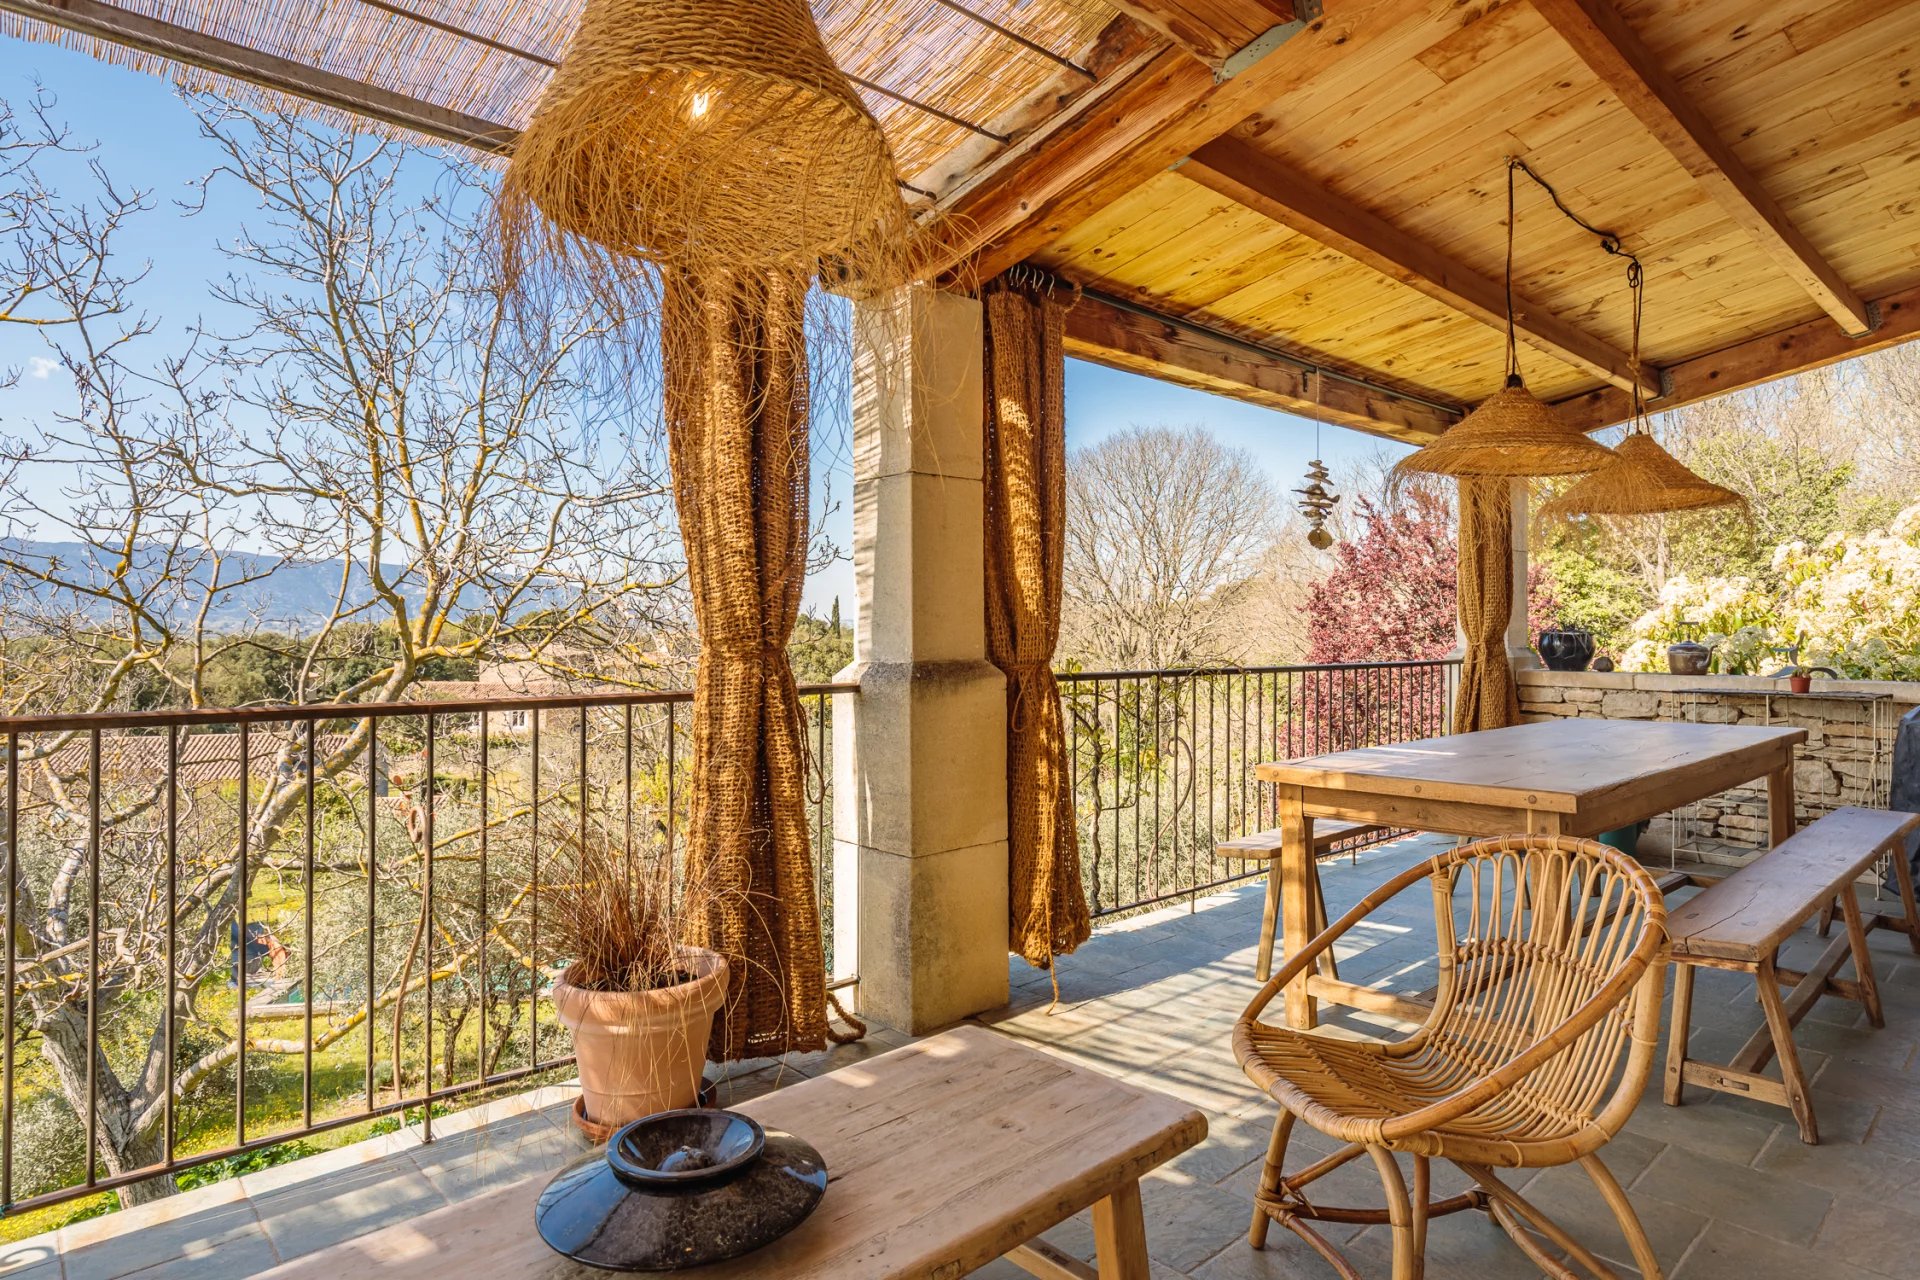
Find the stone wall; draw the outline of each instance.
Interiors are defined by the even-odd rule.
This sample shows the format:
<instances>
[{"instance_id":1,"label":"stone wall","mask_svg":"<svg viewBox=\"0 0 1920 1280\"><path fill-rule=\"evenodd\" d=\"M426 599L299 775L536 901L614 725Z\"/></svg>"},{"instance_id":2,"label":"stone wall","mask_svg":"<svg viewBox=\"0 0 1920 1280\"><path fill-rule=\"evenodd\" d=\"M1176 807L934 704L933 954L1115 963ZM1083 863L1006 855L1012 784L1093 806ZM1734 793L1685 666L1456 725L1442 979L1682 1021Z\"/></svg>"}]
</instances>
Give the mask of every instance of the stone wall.
<instances>
[{"instance_id":1,"label":"stone wall","mask_svg":"<svg viewBox=\"0 0 1920 1280\"><path fill-rule=\"evenodd\" d=\"M1844 804L1886 805L1894 723L1920 702L1920 684L1815 680L1810 694L1792 695L1784 679L1531 670L1518 673L1523 716L1530 720L1564 717L1689 721L1728 724L1793 724L1810 730L1797 770L1796 786L1802 822ZM1694 812L1697 835L1707 840L1748 847L1764 845L1768 828L1764 789L1742 788L1699 805Z\"/></svg>"}]
</instances>

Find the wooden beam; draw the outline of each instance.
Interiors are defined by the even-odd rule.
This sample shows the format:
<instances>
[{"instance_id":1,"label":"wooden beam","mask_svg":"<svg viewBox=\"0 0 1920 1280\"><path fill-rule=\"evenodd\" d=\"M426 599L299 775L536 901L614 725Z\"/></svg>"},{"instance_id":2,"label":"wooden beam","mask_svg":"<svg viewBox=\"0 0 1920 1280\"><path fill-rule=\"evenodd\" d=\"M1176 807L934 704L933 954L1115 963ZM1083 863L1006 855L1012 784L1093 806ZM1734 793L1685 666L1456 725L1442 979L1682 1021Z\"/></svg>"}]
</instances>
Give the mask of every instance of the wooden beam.
<instances>
[{"instance_id":1,"label":"wooden beam","mask_svg":"<svg viewBox=\"0 0 1920 1280\"><path fill-rule=\"evenodd\" d=\"M429 137L490 153L508 152L520 136L517 129L363 83L348 77L263 52L189 28L93 0L0 0L1 9L81 35L118 44L184 65L226 76Z\"/></svg>"},{"instance_id":2,"label":"wooden beam","mask_svg":"<svg viewBox=\"0 0 1920 1280\"><path fill-rule=\"evenodd\" d=\"M1199 148L1177 172L1199 184L1339 252L1451 308L1498 329L1505 329L1504 285L1472 271L1393 226L1384 219L1337 196L1236 138L1224 137ZM1625 353L1515 294L1515 327L1521 341L1623 389L1632 387L1632 363ZM1639 376L1646 393L1658 396L1661 386L1657 371L1643 367Z\"/></svg>"},{"instance_id":3,"label":"wooden beam","mask_svg":"<svg viewBox=\"0 0 1920 1280\"><path fill-rule=\"evenodd\" d=\"M1066 314L1065 343L1068 354L1114 368L1296 414L1311 416L1399 441L1420 444L1433 440L1462 415L1463 410L1442 408L1388 389L1307 373L1299 363L1185 321L1148 315L1095 296L1086 296Z\"/></svg>"},{"instance_id":4,"label":"wooden beam","mask_svg":"<svg viewBox=\"0 0 1920 1280\"><path fill-rule=\"evenodd\" d=\"M1013 151L949 205L936 232L943 239L949 284L987 279L1034 254L1068 230L1278 98L1290 86L1337 62L1352 33L1351 22L1322 17L1305 23L1298 32L1228 79L1218 80L1212 69L1183 49L1167 48L1142 63L1111 91L1085 103L1032 147Z\"/></svg>"},{"instance_id":5,"label":"wooden beam","mask_svg":"<svg viewBox=\"0 0 1920 1280\"><path fill-rule=\"evenodd\" d=\"M1667 150L1736 224L1814 299L1851 336L1865 335L1873 326L1866 304L1797 228L1608 0L1534 0L1534 6L1588 67Z\"/></svg>"},{"instance_id":6,"label":"wooden beam","mask_svg":"<svg viewBox=\"0 0 1920 1280\"><path fill-rule=\"evenodd\" d=\"M1301 8L1319 9L1311 0L1299 4L1294 0L1107 0L1112 7L1169 38L1211 67L1219 68L1274 29L1301 20Z\"/></svg>"},{"instance_id":7,"label":"wooden beam","mask_svg":"<svg viewBox=\"0 0 1920 1280\"><path fill-rule=\"evenodd\" d=\"M1841 333L1827 319L1818 319L1666 367L1671 392L1657 404L1659 410L1703 400L1920 338L1920 286L1876 299L1874 305L1881 322L1872 333L1858 338ZM1609 387L1559 402L1555 406L1572 425L1590 431L1625 422L1632 411L1627 395Z\"/></svg>"}]
</instances>

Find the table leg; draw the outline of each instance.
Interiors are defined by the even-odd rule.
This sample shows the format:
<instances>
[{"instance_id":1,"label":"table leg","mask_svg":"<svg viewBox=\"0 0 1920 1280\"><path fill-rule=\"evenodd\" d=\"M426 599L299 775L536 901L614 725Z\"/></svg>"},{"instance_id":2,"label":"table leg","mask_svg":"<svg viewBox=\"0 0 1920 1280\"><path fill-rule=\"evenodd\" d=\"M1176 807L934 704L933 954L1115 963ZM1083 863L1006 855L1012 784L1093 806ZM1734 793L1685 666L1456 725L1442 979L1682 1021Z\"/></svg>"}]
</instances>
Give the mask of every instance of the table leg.
<instances>
[{"instance_id":1,"label":"table leg","mask_svg":"<svg viewBox=\"0 0 1920 1280\"><path fill-rule=\"evenodd\" d=\"M1097 1273L1101 1280L1150 1280L1150 1265L1147 1250L1139 1183L1128 1182L1121 1190L1094 1204L1092 1211L1096 1248Z\"/></svg>"},{"instance_id":2,"label":"table leg","mask_svg":"<svg viewBox=\"0 0 1920 1280\"><path fill-rule=\"evenodd\" d=\"M1769 774L1767 780L1770 844L1776 847L1792 836L1797 829L1797 801L1794 765L1790 760L1787 764Z\"/></svg>"},{"instance_id":3,"label":"table leg","mask_svg":"<svg viewBox=\"0 0 1920 1280\"><path fill-rule=\"evenodd\" d=\"M1281 952L1283 965L1304 948L1312 936L1313 819L1304 812L1302 791L1296 787L1280 787L1278 801L1282 848L1278 867L1281 891ZM1295 1028L1310 1028L1316 1025L1315 1001L1307 993L1305 973L1291 984L1286 993L1287 1022Z\"/></svg>"}]
</instances>

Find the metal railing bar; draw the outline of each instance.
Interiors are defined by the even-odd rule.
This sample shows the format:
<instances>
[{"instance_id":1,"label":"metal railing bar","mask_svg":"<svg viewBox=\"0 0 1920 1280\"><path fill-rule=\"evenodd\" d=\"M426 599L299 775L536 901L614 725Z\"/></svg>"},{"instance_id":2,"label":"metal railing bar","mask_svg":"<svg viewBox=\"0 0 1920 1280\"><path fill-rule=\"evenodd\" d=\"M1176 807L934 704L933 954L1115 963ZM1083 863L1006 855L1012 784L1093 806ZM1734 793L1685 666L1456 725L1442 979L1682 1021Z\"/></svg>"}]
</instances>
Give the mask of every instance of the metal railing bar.
<instances>
[{"instance_id":1,"label":"metal railing bar","mask_svg":"<svg viewBox=\"0 0 1920 1280\"><path fill-rule=\"evenodd\" d=\"M691 690L612 692L415 702L282 704L224 708L171 709L55 715L0 716L0 733L36 733L101 729L159 729L172 725L241 725L267 722L352 721L426 715L477 715L485 711L582 709L627 706L690 704L695 696ZM858 684L839 683L799 685L800 693L859 693Z\"/></svg>"}]
</instances>

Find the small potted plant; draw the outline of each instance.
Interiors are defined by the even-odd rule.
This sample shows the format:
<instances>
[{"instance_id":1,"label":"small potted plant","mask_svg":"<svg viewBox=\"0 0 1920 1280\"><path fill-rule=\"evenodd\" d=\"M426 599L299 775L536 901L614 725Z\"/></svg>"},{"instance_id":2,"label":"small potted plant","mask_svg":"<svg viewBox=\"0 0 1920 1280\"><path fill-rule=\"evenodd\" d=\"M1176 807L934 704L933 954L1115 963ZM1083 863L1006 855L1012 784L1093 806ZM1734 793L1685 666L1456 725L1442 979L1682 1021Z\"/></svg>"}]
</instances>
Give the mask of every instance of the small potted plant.
<instances>
[{"instance_id":1,"label":"small potted plant","mask_svg":"<svg viewBox=\"0 0 1920 1280\"><path fill-rule=\"evenodd\" d=\"M716 952L679 943L672 883L665 866L631 870L609 840L591 839L574 845L554 861L555 880L541 891L542 916L554 927L556 947L571 960L550 991L556 1014L572 1033L582 1092L574 1117L587 1135L603 1141L615 1129L640 1116L696 1105L714 1019L724 1003L728 982L728 964Z\"/></svg>"}]
</instances>

